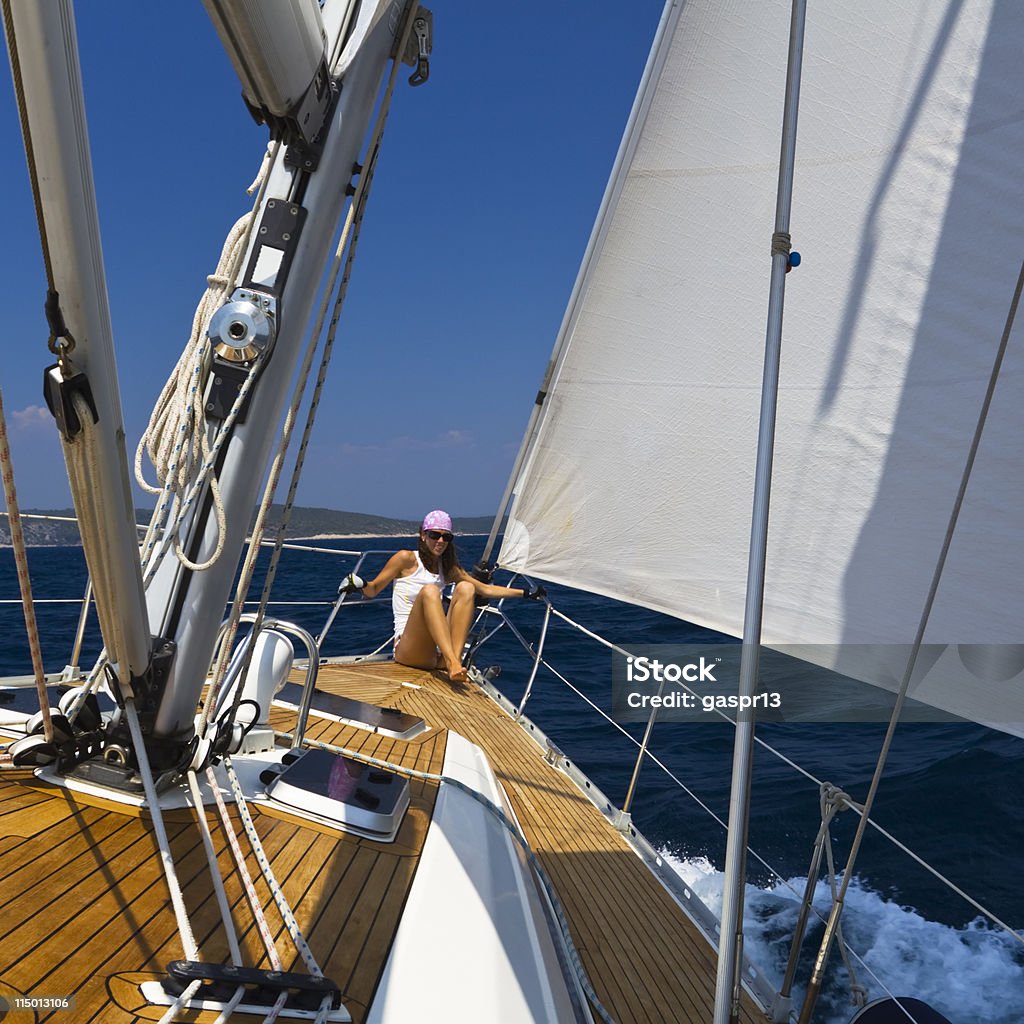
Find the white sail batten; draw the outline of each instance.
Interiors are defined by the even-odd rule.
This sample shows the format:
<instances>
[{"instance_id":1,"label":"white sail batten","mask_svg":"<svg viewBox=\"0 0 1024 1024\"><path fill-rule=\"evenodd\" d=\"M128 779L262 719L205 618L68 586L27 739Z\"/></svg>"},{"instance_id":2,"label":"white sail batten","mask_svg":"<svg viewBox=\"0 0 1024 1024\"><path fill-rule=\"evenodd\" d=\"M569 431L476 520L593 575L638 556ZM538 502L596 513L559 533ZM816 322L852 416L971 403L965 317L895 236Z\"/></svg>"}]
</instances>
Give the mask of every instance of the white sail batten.
<instances>
[{"instance_id":1,"label":"white sail batten","mask_svg":"<svg viewBox=\"0 0 1024 1024\"><path fill-rule=\"evenodd\" d=\"M801 645L802 656L891 689L897 688L907 653L880 646L911 644L946 531L1024 254L1024 206L1017 163L1024 148L1024 74L1016 42L1024 33L1024 9L1007 2L810 5L792 222L803 264L788 281L762 639L771 646ZM789 7L777 1L734 12L711 2L684 3L664 63L650 81L636 142L615 174L616 189L563 328L553 387L519 478L500 562L509 568L645 606L736 635L741 632ZM1020 610L1024 575L1020 441L1024 431L1022 330L1014 328L924 640L929 645L911 696L960 715L1024 735Z\"/></svg>"}]
</instances>

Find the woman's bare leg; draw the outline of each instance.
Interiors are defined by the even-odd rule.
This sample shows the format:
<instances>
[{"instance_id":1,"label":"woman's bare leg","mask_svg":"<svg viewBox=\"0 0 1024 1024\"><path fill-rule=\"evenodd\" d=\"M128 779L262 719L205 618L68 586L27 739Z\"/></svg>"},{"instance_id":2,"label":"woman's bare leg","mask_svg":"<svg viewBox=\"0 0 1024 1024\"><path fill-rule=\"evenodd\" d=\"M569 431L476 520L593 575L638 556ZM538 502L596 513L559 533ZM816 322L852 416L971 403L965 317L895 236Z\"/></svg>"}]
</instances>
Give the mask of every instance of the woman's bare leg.
<instances>
[{"instance_id":1,"label":"woman's bare leg","mask_svg":"<svg viewBox=\"0 0 1024 1024\"><path fill-rule=\"evenodd\" d=\"M448 626L453 648L461 660L466 640L472 623L475 610L475 589L472 584L466 581L462 581L455 585L448 611Z\"/></svg>"},{"instance_id":2,"label":"woman's bare leg","mask_svg":"<svg viewBox=\"0 0 1024 1024\"><path fill-rule=\"evenodd\" d=\"M432 670L437 664L436 649L440 651L449 676L454 681L466 681L468 674L461 664L461 647L457 650L453 645L451 632L443 608L440 591L437 587L428 585L423 587L417 596L401 638L395 652L395 661L406 666Z\"/></svg>"}]
</instances>

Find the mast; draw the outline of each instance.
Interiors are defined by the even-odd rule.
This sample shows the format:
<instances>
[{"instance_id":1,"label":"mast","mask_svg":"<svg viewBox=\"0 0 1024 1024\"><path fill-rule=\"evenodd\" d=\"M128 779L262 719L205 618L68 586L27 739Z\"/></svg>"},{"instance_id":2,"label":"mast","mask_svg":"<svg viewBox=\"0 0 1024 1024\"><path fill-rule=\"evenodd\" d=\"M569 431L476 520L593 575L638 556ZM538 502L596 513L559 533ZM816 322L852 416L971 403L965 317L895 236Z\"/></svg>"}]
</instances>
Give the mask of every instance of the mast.
<instances>
[{"instance_id":1,"label":"mast","mask_svg":"<svg viewBox=\"0 0 1024 1024\"><path fill-rule=\"evenodd\" d=\"M113 341L73 10L69 0L50 3L4 3L5 28L22 120L49 289L46 305L51 335L49 344L58 361L45 374L46 399L57 421L109 661L117 664L120 683L127 694L130 679L143 677L150 664L151 640L143 587Z\"/></svg>"},{"instance_id":2,"label":"mast","mask_svg":"<svg viewBox=\"0 0 1024 1024\"><path fill-rule=\"evenodd\" d=\"M739 685L738 695L753 697L758 679L772 468L786 274L790 266L789 236L806 0L793 0L777 199L760 414ZM734 1024L739 1018L740 965L742 961L744 891L755 717L752 711L738 713L735 737L715 1003L714 1024Z\"/></svg>"}]
</instances>

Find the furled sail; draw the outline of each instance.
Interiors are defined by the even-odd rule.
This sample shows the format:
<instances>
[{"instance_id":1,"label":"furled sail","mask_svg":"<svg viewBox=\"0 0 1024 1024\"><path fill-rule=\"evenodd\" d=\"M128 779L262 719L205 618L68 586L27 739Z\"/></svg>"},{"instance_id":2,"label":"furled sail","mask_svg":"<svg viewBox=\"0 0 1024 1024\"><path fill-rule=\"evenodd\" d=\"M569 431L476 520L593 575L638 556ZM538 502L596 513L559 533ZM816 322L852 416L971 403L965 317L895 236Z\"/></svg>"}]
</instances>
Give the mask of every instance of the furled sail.
<instances>
[{"instance_id":1,"label":"furled sail","mask_svg":"<svg viewBox=\"0 0 1024 1024\"><path fill-rule=\"evenodd\" d=\"M901 673L890 661L865 670L843 662L853 645L909 645L915 637L1013 300L1024 253L1024 60L1024 7L1009 0L919 0L898 4L874 0L857 5L809 4L792 219L794 244L805 260L787 283L763 628L768 646L817 645L810 657L894 690ZM668 8L557 343L551 388L518 479L500 562L507 567L675 615L737 636L741 632L789 11L783 0L732 9L703 0ZM1009 342L924 638L929 650L922 672L938 659L951 669L921 682L914 698L1024 736L1024 601L1024 364L1024 313L1009 332Z\"/></svg>"}]
</instances>

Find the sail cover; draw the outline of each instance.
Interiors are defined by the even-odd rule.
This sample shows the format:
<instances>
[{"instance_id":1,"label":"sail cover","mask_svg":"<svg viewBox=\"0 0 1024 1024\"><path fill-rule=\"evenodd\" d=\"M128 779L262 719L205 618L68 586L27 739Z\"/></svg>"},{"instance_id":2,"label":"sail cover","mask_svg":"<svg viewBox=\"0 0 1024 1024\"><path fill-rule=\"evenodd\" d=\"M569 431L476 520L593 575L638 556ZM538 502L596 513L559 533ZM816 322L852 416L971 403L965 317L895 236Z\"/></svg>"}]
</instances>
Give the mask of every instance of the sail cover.
<instances>
[{"instance_id":1,"label":"sail cover","mask_svg":"<svg viewBox=\"0 0 1024 1024\"><path fill-rule=\"evenodd\" d=\"M1024 59L1024 6L1013 1L874 1L855 4L811 3L807 20L792 219L793 243L804 263L787 278L762 640L770 646L822 645L816 660L838 666L852 645L906 645L913 641L943 542L1024 257ZM787 2L734 5L696 0L667 8L555 349L552 384L518 480L499 562L509 568L658 610L737 636L742 629L789 17ZM917 687L916 699L1024 735L1024 601L1024 370L1024 312L1014 326L924 640L957 671ZM866 673L868 680L895 689L902 673L892 665Z\"/></svg>"}]
</instances>

